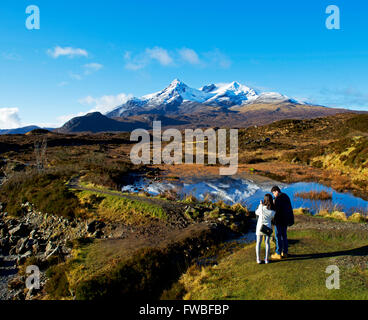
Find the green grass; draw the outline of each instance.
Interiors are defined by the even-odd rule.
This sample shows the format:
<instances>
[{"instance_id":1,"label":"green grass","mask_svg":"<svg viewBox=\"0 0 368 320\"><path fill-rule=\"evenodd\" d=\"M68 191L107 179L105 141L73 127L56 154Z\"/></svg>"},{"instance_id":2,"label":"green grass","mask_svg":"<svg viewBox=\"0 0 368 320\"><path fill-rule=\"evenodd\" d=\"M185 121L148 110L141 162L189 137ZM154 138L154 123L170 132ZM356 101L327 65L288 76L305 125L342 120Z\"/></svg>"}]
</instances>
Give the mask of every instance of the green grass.
<instances>
[{"instance_id":1,"label":"green grass","mask_svg":"<svg viewBox=\"0 0 368 320\"><path fill-rule=\"evenodd\" d=\"M177 281L181 273L192 263L194 258L202 255L211 247L219 241L224 240L209 229L202 226L183 231L177 234L174 240L168 239L158 244L148 241L125 239L106 239L102 240L80 239L73 242L72 257L65 262L49 268L46 273L48 280L46 286L47 299L73 299L73 295L78 300L113 299L159 299L163 291L170 288L172 284Z\"/></svg>"},{"instance_id":2,"label":"green grass","mask_svg":"<svg viewBox=\"0 0 368 320\"><path fill-rule=\"evenodd\" d=\"M258 265L255 261L255 244L248 245L222 260L217 267L208 267L201 269L194 268L183 275L180 281L187 290L186 299L243 299L247 300L280 299L368 299L368 279L367 264L368 260L363 258L368 255L368 234L347 234L341 231L327 231L321 232L309 230L289 231L290 244L290 253L296 256L289 259L265 265ZM328 265L338 265L340 269L340 290L328 290L325 285L328 275L325 271ZM360 259L365 261L365 270L350 266L346 261L356 261Z\"/></svg>"},{"instance_id":3,"label":"green grass","mask_svg":"<svg viewBox=\"0 0 368 320\"><path fill-rule=\"evenodd\" d=\"M90 212L94 213L99 217L103 218L109 221L123 221L127 223L133 223L145 218L146 217L157 218L165 220L168 218L164 209L158 205L141 200L135 200L116 195L111 195L88 191L81 191L76 193L81 202L87 207Z\"/></svg>"}]
</instances>

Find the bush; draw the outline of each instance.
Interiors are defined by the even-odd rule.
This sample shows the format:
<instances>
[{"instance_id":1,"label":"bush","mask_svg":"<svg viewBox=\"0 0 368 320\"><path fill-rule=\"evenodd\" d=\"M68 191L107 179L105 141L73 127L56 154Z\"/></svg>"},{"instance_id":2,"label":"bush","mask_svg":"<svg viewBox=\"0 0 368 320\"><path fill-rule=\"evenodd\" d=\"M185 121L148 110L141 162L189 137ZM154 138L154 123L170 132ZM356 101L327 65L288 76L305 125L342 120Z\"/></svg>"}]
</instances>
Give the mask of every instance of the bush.
<instances>
[{"instance_id":1,"label":"bush","mask_svg":"<svg viewBox=\"0 0 368 320\"><path fill-rule=\"evenodd\" d=\"M294 215L311 215L311 213L309 209L305 208L299 208L292 210L294 211Z\"/></svg>"},{"instance_id":2,"label":"bush","mask_svg":"<svg viewBox=\"0 0 368 320\"><path fill-rule=\"evenodd\" d=\"M334 219L343 221L347 221L347 218L345 213L344 212L336 211L335 211L330 214L330 217Z\"/></svg>"},{"instance_id":3,"label":"bush","mask_svg":"<svg viewBox=\"0 0 368 320\"><path fill-rule=\"evenodd\" d=\"M1 191L0 200L6 205L6 209L10 215L19 216L23 213L20 209L22 203L29 202L33 204L36 208L42 212L59 215L68 218L74 218L79 212L79 200L68 188L64 182L70 177L64 173L53 170L48 170L44 172L32 171L14 175L1 186Z\"/></svg>"},{"instance_id":4,"label":"bush","mask_svg":"<svg viewBox=\"0 0 368 320\"><path fill-rule=\"evenodd\" d=\"M70 297L71 295L69 289L69 284L66 275L66 264L60 264L62 265L53 266L49 268L46 272L46 276L50 279L46 282L45 288L46 292L56 299L59 299L65 297Z\"/></svg>"},{"instance_id":5,"label":"bush","mask_svg":"<svg viewBox=\"0 0 368 320\"><path fill-rule=\"evenodd\" d=\"M360 213L355 213L351 215L348 219L349 221L358 222L365 222L367 221L365 217Z\"/></svg>"},{"instance_id":6,"label":"bush","mask_svg":"<svg viewBox=\"0 0 368 320\"><path fill-rule=\"evenodd\" d=\"M127 174L133 170L133 168L131 164L123 162L113 163L107 163L105 158L104 161L100 160L95 162L86 160L82 165L84 169L88 170L88 172L83 178L83 180L91 183L96 185L100 185L106 187L114 189L120 189L125 183L125 179L127 178Z\"/></svg>"}]
</instances>

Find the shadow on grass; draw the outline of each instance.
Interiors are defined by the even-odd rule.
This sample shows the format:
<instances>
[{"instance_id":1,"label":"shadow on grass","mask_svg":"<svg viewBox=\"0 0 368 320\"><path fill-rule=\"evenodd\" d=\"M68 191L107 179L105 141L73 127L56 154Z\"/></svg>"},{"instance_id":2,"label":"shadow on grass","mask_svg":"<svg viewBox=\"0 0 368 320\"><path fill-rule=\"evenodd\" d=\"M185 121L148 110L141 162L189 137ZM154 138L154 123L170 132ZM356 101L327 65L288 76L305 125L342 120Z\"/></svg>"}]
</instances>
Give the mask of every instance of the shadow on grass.
<instances>
[{"instance_id":1,"label":"shadow on grass","mask_svg":"<svg viewBox=\"0 0 368 320\"><path fill-rule=\"evenodd\" d=\"M284 260L279 260L282 261L305 260L312 259L330 258L334 257L345 256L367 256L368 254L368 246L363 246L358 248L347 250L338 251L322 253L300 254L293 254L289 255L289 258Z\"/></svg>"}]
</instances>

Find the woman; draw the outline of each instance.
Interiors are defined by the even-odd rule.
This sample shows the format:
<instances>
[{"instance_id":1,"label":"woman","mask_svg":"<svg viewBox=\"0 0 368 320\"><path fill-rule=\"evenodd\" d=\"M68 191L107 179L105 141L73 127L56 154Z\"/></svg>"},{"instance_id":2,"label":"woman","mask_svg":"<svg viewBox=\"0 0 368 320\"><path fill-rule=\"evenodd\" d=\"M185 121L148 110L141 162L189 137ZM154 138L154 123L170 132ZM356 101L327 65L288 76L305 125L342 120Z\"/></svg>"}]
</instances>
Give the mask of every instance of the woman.
<instances>
[{"instance_id":1,"label":"woman","mask_svg":"<svg viewBox=\"0 0 368 320\"><path fill-rule=\"evenodd\" d=\"M265 245L266 249L265 258L265 263L267 264L269 263L270 245L270 236L268 236L261 231L262 225L264 225L269 228L273 228L271 222L275 215L274 204L273 199L271 194L266 194L264 197L264 201L261 202L258 208L255 213L258 217L258 220L256 230L257 241L256 248L257 263L260 264L262 263L260 259L260 252L262 241L265 236Z\"/></svg>"}]
</instances>

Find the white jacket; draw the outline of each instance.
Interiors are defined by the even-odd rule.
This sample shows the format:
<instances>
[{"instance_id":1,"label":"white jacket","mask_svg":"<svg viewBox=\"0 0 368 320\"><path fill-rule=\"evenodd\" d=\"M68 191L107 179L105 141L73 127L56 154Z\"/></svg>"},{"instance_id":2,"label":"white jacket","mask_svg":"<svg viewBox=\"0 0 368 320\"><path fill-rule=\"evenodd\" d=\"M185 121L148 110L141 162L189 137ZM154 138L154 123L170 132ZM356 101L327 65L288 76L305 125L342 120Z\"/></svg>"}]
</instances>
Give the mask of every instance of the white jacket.
<instances>
[{"instance_id":1,"label":"white jacket","mask_svg":"<svg viewBox=\"0 0 368 320\"><path fill-rule=\"evenodd\" d=\"M255 213L258 217L257 225L256 230L256 235L265 235L260 231L263 224L270 228L272 228L272 226L271 222L275 215L275 211L267 209L268 208L264 205L260 204L258 208Z\"/></svg>"}]
</instances>

